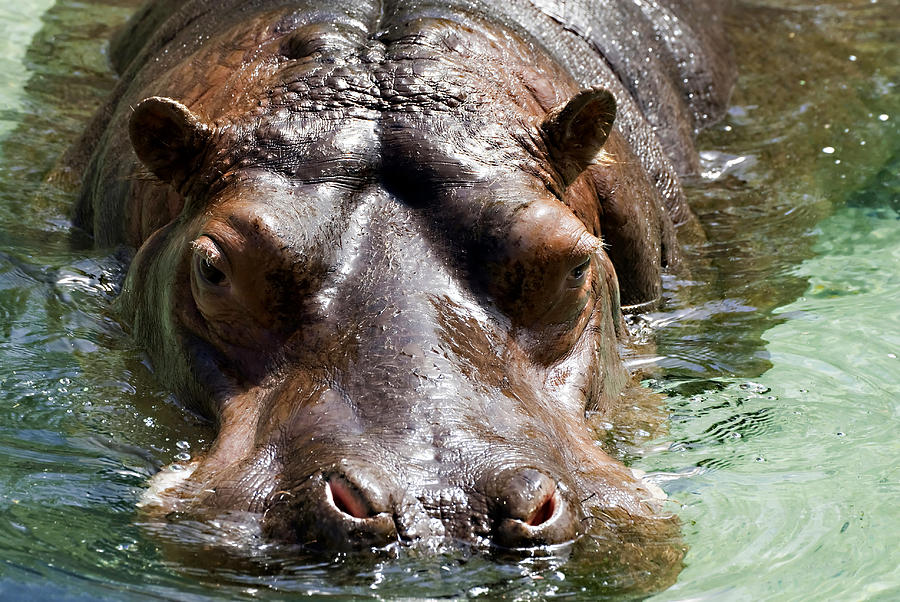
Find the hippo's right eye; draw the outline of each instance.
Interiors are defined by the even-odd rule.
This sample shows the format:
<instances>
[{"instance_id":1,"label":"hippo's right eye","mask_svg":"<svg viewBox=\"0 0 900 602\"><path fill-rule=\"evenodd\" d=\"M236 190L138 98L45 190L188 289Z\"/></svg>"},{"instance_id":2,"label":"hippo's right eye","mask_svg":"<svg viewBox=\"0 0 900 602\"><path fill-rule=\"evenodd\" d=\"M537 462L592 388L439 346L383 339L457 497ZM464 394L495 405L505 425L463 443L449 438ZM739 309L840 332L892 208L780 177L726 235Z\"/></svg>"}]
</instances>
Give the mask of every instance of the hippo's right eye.
<instances>
[{"instance_id":1,"label":"hippo's right eye","mask_svg":"<svg viewBox=\"0 0 900 602\"><path fill-rule=\"evenodd\" d=\"M581 287L584 283L591 264L590 256L587 259L571 270L568 276L567 284L570 288Z\"/></svg>"},{"instance_id":2,"label":"hippo's right eye","mask_svg":"<svg viewBox=\"0 0 900 602\"><path fill-rule=\"evenodd\" d=\"M216 243L209 236L201 236L192 243L193 253L193 268L195 275L202 283L211 286L220 287L228 285L228 278L224 268L225 260L221 251Z\"/></svg>"}]
</instances>

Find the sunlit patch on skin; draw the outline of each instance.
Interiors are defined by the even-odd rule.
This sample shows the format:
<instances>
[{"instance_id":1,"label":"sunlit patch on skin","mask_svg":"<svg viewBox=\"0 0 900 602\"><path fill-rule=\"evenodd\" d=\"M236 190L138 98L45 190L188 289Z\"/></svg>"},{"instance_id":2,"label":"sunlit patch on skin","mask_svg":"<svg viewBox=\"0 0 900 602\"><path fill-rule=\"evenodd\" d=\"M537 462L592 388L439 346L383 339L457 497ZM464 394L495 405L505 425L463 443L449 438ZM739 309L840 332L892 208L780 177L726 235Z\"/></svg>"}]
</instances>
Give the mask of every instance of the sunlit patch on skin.
<instances>
[{"instance_id":1,"label":"sunlit patch on skin","mask_svg":"<svg viewBox=\"0 0 900 602\"><path fill-rule=\"evenodd\" d=\"M341 247L345 251L336 269L332 280L327 287L322 289L317 295L318 300L323 310L328 311L337 295L340 288L352 274L359 270L359 263L364 259L361 255L361 247L364 236L372 219L372 213L375 209L375 204L362 202L353 213L344 236Z\"/></svg>"}]
</instances>

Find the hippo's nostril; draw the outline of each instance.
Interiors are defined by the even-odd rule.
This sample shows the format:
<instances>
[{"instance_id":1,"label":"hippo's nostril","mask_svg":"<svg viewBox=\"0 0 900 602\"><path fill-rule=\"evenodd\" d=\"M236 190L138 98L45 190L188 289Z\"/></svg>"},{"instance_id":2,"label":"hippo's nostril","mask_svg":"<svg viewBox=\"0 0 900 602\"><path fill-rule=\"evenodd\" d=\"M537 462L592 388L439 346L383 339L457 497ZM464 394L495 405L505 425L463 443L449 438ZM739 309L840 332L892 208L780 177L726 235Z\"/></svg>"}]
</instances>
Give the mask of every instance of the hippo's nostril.
<instances>
[{"instance_id":1,"label":"hippo's nostril","mask_svg":"<svg viewBox=\"0 0 900 602\"><path fill-rule=\"evenodd\" d=\"M306 478L291 490L286 489L275 496L265 514L264 529L268 534L306 546L317 548L352 549L387 546L398 540L398 532L394 511L394 495L389 478L364 466L350 466L352 472L324 472Z\"/></svg>"},{"instance_id":2,"label":"hippo's nostril","mask_svg":"<svg viewBox=\"0 0 900 602\"><path fill-rule=\"evenodd\" d=\"M373 517L376 513L371 507L370 503L364 499L358 491L343 478L335 476L328 480L326 488L326 494L330 502L340 511L352 517L359 519L365 519Z\"/></svg>"},{"instance_id":3,"label":"hippo's nostril","mask_svg":"<svg viewBox=\"0 0 900 602\"><path fill-rule=\"evenodd\" d=\"M574 539L579 532L577 511L567 499L554 478L536 469L526 468L502 472L492 480L489 491L496 504L493 510L494 515L493 538L495 544L502 548L521 549L544 545L560 544Z\"/></svg>"},{"instance_id":4,"label":"hippo's nostril","mask_svg":"<svg viewBox=\"0 0 900 602\"><path fill-rule=\"evenodd\" d=\"M535 527L539 526L549 521L553 516L558 505L556 492L555 489L538 505L525 522L530 526Z\"/></svg>"},{"instance_id":5,"label":"hippo's nostril","mask_svg":"<svg viewBox=\"0 0 900 602\"><path fill-rule=\"evenodd\" d=\"M556 481L547 474L532 468L509 470L499 474L494 480L495 496L500 503L496 510L500 516L511 518L532 526L540 525L548 521L553 515L559 503Z\"/></svg>"}]
</instances>

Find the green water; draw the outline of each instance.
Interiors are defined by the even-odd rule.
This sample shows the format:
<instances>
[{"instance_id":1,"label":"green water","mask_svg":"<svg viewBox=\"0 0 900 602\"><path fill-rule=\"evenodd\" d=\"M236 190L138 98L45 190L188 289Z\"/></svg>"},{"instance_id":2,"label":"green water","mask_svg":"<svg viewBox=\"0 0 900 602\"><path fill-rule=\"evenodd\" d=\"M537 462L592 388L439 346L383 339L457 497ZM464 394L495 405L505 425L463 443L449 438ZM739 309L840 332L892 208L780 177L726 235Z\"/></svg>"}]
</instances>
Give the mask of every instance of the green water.
<instances>
[{"instance_id":1,"label":"green water","mask_svg":"<svg viewBox=\"0 0 900 602\"><path fill-rule=\"evenodd\" d=\"M855 207L843 209L820 224L816 255L793 270L810 281L802 298L775 310L785 321L763 333L772 368L754 380L717 378L713 387L670 398L672 447L641 462L645 468L681 471L690 475L670 483L669 492L680 506L690 553L678 584L658 597L661 601L691 598L830 600L900 599L900 571L897 554L900 484L898 425L900 418L900 313L897 301L900 297L900 217L895 210ZM664 385L671 390L696 387L696 381L684 380Z\"/></svg>"},{"instance_id":2,"label":"green water","mask_svg":"<svg viewBox=\"0 0 900 602\"><path fill-rule=\"evenodd\" d=\"M741 74L728 117L701 137L705 175L687 183L693 205L704 223L709 241L687 248L693 276L667 282L668 306L643 320L659 344L654 351L637 347L631 359L635 367L655 358L645 383L662 394L666 431L651 433L640 425L611 433L619 457L655 474L682 520L688 555L677 584L654 597L660 600L899 600L900 394L900 2L880 0L814 2L737 2L729 23ZM523 599L569 596L594 599L618 594L591 558L514 561L480 557L369 559L279 557L250 534L235 533L214 544L203 525L183 525L161 536L138 524L134 506L149 474L207 444L212 434L181 412L109 312L121 266L67 227L68 196L38 188L41 179L112 84L101 39L131 11L132 0L63 1L21 0L0 6L0 505L0 599L282 598L296 593L347 596L477 597ZM182 542L176 554L166 539Z\"/></svg>"}]
</instances>

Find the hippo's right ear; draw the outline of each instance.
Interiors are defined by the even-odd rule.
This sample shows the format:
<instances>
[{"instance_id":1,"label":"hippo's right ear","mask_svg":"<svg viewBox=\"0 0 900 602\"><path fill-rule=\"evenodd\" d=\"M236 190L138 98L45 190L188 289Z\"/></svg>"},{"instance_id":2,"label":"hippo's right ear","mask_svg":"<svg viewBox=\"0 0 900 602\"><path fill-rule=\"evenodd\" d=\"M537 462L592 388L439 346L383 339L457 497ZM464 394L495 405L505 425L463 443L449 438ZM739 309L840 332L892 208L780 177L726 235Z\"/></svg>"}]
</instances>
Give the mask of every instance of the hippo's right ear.
<instances>
[{"instance_id":1,"label":"hippo's right ear","mask_svg":"<svg viewBox=\"0 0 900 602\"><path fill-rule=\"evenodd\" d=\"M204 151L211 136L211 129L184 105L170 98L158 97L150 97L139 103L135 108L129 122L129 135L137 157L149 170L162 180L180 187L191 172L196 158Z\"/></svg>"},{"instance_id":2,"label":"hippo's right ear","mask_svg":"<svg viewBox=\"0 0 900 602\"><path fill-rule=\"evenodd\" d=\"M581 91L567 101L551 109L541 124L541 133L549 153L550 159L566 186L570 184L595 160L611 131L616 112L616 103L614 97L608 90L601 88L590 88Z\"/></svg>"}]
</instances>

